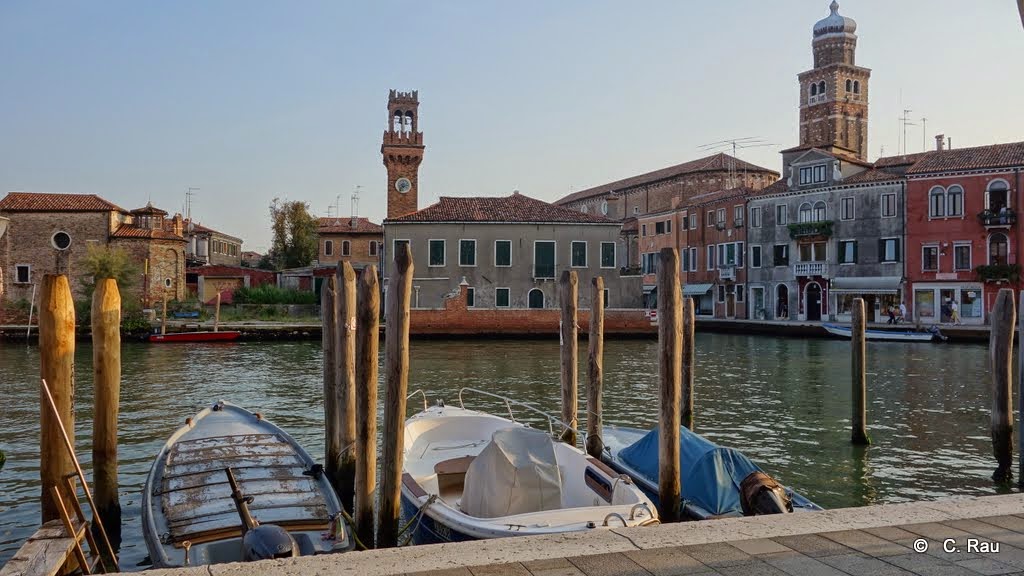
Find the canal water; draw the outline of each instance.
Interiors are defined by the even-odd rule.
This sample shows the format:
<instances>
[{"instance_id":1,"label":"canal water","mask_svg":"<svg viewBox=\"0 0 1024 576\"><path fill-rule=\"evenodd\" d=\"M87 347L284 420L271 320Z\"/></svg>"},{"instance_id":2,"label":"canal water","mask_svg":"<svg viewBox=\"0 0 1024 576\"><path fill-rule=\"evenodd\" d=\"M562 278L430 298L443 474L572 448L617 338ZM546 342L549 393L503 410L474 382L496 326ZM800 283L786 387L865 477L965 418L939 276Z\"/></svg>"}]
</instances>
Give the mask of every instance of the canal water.
<instances>
[{"instance_id":1,"label":"canal water","mask_svg":"<svg viewBox=\"0 0 1024 576\"><path fill-rule=\"evenodd\" d=\"M868 343L870 448L860 449L848 445L851 408L849 342L699 333L697 341L696 431L722 444L738 448L776 477L828 509L963 495L984 495L998 492L989 477L994 467L988 429L989 398L985 347L974 345ZM140 531L140 492L154 455L169 435L200 409L221 398L260 412L291 434L320 461L323 454L321 354L319 341L215 345L124 345L120 423L120 481L123 522L122 567L135 570L147 555ZM531 402L548 413L559 414L559 349L557 341L417 340L411 344L410 391L422 387L430 397L455 402L460 387L473 387ZM7 452L7 465L0 473L0 564L4 563L39 525L38 448L38 349L33 346L0 344L0 448ZM657 425L657 343L652 340L613 340L606 342L605 421L610 423L648 428ZM92 411L91 346L80 344L77 352L76 445L88 475ZM466 393L467 406L503 412L502 404ZM585 341L580 344L581 413L585 399ZM421 406L418 396L409 402L410 413Z\"/></svg>"}]
</instances>

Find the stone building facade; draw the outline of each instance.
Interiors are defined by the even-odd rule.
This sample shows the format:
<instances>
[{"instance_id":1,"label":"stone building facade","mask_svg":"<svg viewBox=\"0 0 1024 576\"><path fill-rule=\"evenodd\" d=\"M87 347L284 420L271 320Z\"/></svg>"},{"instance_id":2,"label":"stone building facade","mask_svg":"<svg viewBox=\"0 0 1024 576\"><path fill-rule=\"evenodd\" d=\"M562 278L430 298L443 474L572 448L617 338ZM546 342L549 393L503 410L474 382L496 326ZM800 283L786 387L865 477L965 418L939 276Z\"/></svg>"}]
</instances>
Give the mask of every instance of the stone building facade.
<instances>
[{"instance_id":1,"label":"stone building facade","mask_svg":"<svg viewBox=\"0 0 1024 576\"><path fill-rule=\"evenodd\" d=\"M240 266L243 260L242 239L221 232L186 219L185 224L186 248L186 258L189 266L217 265L230 266Z\"/></svg>"},{"instance_id":2,"label":"stone building facade","mask_svg":"<svg viewBox=\"0 0 1024 576\"><path fill-rule=\"evenodd\" d=\"M382 227L364 217L331 218L319 218L318 238L319 236L318 261L319 265L336 264L341 261L348 261L355 269L361 269L369 265L379 265L383 247L384 235Z\"/></svg>"}]
</instances>

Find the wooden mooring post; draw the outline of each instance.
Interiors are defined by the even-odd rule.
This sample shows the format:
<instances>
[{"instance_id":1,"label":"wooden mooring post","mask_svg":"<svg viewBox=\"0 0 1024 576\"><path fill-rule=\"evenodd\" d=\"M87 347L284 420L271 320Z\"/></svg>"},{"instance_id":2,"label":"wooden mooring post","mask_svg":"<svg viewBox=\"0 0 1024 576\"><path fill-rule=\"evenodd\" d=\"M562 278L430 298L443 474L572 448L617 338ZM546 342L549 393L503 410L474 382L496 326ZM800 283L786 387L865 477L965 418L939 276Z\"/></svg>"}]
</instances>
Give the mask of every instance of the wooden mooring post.
<instances>
[{"instance_id":1,"label":"wooden mooring post","mask_svg":"<svg viewBox=\"0 0 1024 576\"><path fill-rule=\"evenodd\" d=\"M1024 355L1018 352L1018 413L1019 417L1018 426L1018 460L1019 464L1018 477L1018 484L1024 488L1024 362L1021 361ZM1024 320L1018 326L1017 342L1021 350L1024 350ZM1024 290L1020 295L1020 310L1024 310ZM1021 0L1022 12L1022 21L1024 21L1024 0Z\"/></svg>"},{"instance_id":2,"label":"wooden mooring post","mask_svg":"<svg viewBox=\"0 0 1024 576\"><path fill-rule=\"evenodd\" d=\"M863 298L855 298L852 304L851 363L852 395L851 442L856 445L870 445L870 439L867 432L866 397L866 317L865 304Z\"/></svg>"},{"instance_id":3,"label":"wooden mooring post","mask_svg":"<svg viewBox=\"0 0 1024 576\"><path fill-rule=\"evenodd\" d=\"M323 361L323 387L325 434L325 470L332 487L338 491L341 474L341 453L344 447L341 438L339 393L338 389L340 380L338 373L340 362L339 339L338 335L340 319L339 314L339 297L336 277L332 275L324 280L321 289L322 338Z\"/></svg>"},{"instance_id":4,"label":"wooden mooring post","mask_svg":"<svg viewBox=\"0 0 1024 576\"><path fill-rule=\"evenodd\" d=\"M664 248L660 251L657 275L659 362L659 516L662 522L677 522L680 518L681 479L679 457L680 453L682 342L681 286L679 276L679 255L675 248Z\"/></svg>"},{"instance_id":5,"label":"wooden mooring post","mask_svg":"<svg viewBox=\"0 0 1024 576\"><path fill-rule=\"evenodd\" d=\"M355 455L356 463L354 516L357 535L366 546L373 546L374 536L374 503L376 488L378 364L380 295L376 267L371 265L363 268L358 280L356 346L356 399L357 429Z\"/></svg>"},{"instance_id":6,"label":"wooden mooring post","mask_svg":"<svg viewBox=\"0 0 1024 576\"><path fill-rule=\"evenodd\" d=\"M356 274L350 263L345 260L339 264L337 272L338 325L336 329L339 340L337 357L340 362L337 369L338 387L338 411L341 447L339 475L336 490L346 510L353 510L356 467L355 451L356 433L356 350L357 330L356 321L357 307Z\"/></svg>"},{"instance_id":7,"label":"wooden mooring post","mask_svg":"<svg viewBox=\"0 0 1024 576\"><path fill-rule=\"evenodd\" d=\"M693 299L685 296L682 300L682 345L681 420L681 425L693 431L694 427L694 413L695 351L695 308Z\"/></svg>"},{"instance_id":8,"label":"wooden mooring post","mask_svg":"<svg viewBox=\"0 0 1024 576\"><path fill-rule=\"evenodd\" d=\"M603 359L604 339L604 277L597 276L592 279L588 347L587 423L586 452L595 458L600 458L604 448L602 434Z\"/></svg>"},{"instance_id":9,"label":"wooden mooring post","mask_svg":"<svg viewBox=\"0 0 1024 576\"><path fill-rule=\"evenodd\" d=\"M395 251L394 271L389 280L386 307L385 360L385 397L382 476L382 491L380 500L377 547L391 547L397 545L398 522L400 513L400 491L403 466L404 426L408 389L410 304L414 267L409 246L403 243L398 245Z\"/></svg>"},{"instance_id":10,"label":"wooden mooring post","mask_svg":"<svg viewBox=\"0 0 1024 576\"><path fill-rule=\"evenodd\" d=\"M167 321L167 310L168 300L166 292L163 294L162 307L161 334L162 335L166 335Z\"/></svg>"},{"instance_id":11,"label":"wooden mooring post","mask_svg":"<svg viewBox=\"0 0 1024 576\"><path fill-rule=\"evenodd\" d=\"M575 430L578 426L578 330L577 326L578 310L578 277L576 271L563 271L559 281L559 300L561 312L560 321L560 372L561 394L561 417L563 424L567 428L562 431L561 440L575 447L577 439Z\"/></svg>"},{"instance_id":12,"label":"wooden mooring post","mask_svg":"<svg viewBox=\"0 0 1024 576\"><path fill-rule=\"evenodd\" d=\"M219 290L216 296L215 305L215 309L214 324L213 331L218 333L219 329L219 324L221 305L221 294Z\"/></svg>"},{"instance_id":13,"label":"wooden mooring post","mask_svg":"<svg viewBox=\"0 0 1024 576\"><path fill-rule=\"evenodd\" d=\"M43 278L39 309L39 334L40 374L50 387L55 407L69 439L74 442L74 364L75 342L75 309L67 275L46 274ZM75 471L71 455L65 446L60 424L54 416L44 390L40 385L41 429L40 446L41 510L43 523L60 518L58 505L53 499L52 488L64 482L64 478Z\"/></svg>"},{"instance_id":14,"label":"wooden mooring post","mask_svg":"<svg viewBox=\"0 0 1024 576\"><path fill-rule=\"evenodd\" d=\"M997 482L1009 482L1012 478L1013 431L1012 426L1012 359L1014 330L1016 322L1016 312L1012 289L1004 289L999 290L990 319L991 326L989 352L992 374L993 401L991 413L991 434L994 453L998 466L991 477Z\"/></svg>"},{"instance_id":15,"label":"wooden mooring post","mask_svg":"<svg viewBox=\"0 0 1024 576\"><path fill-rule=\"evenodd\" d=\"M92 462L96 509L115 547L119 546L121 539L121 511L118 492L118 432L119 398L121 378L121 350L120 346L121 300L116 280L111 278L97 280L92 300L91 319L93 354L94 397Z\"/></svg>"}]
</instances>

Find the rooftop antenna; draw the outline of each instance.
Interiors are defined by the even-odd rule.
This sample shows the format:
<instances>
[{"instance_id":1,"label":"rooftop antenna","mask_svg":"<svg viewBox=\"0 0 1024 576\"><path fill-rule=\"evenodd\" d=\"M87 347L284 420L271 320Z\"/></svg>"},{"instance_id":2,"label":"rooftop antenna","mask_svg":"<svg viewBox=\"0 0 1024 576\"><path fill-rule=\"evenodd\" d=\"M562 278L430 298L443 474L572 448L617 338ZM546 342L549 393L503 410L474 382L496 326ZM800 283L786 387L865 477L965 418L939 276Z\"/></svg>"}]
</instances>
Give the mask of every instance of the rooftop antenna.
<instances>
[{"instance_id":1,"label":"rooftop antenna","mask_svg":"<svg viewBox=\"0 0 1024 576\"><path fill-rule=\"evenodd\" d=\"M906 130L907 126L914 126L917 124L910 121L909 113L913 111L908 108L903 108L903 115L900 119L902 127L902 131L903 149L902 154L906 155L908 146L907 143Z\"/></svg>"},{"instance_id":2,"label":"rooftop antenna","mask_svg":"<svg viewBox=\"0 0 1024 576\"><path fill-rule=\"evenodd\" d=\"M192 196L196 194L193 192L201 189L198 187L188 187L186 193L186 217L189 222L189 230L192 230L193 227L191 214Z\"/></svg>"},{"instance_id":3,"label":"rooftop antenna","mask_svg":"<svg viewBox=\"0 0 1024 576\"><path fill-rule=\"evenodd\" d=\"M340 198L341 194L340 193L336 195L336 201L334 205L334 216L335 220L334 224L339 226L340 222Z\"/></svg>"},{"instance_id":4,"label":"rooftop antenna","mask_svg":"<svg viewBox=\"0 0 1024 576\"><path fill-rule=\"evenodd\" d=\"M359 196L361 189L361 185L356 185L354 190L351 196L351 217L354 219L358 217L358 208Z\"/></svg>"},{"instance_id":5,"label":"rooftop antenna","mask_svg":"<svg viewBox=\"0 0 1024 576\"><path fill-rule=\"evenodd\" d=\"M927 118L923 116L921 120L922 130L922 152L926 151L926 142L927 128L926 130Z\"/></svg>"},{"instance_id":6,"label":"rooftop antenna","mask_svg":"<svg viewBox=\"0 0 1024 576\"><path fill-rule=\"evenodd\" d=\"M775 145L758 136L722 140L698 146L698 149L706 151L718 151L731 148L732 154L729 160L729 181L728 188L735 188L736 166L736 161L738 158L738 150L749 148L768 146ZM746 181L746 166L744 166L744 181Z\"/></svg>"}]
</instances>

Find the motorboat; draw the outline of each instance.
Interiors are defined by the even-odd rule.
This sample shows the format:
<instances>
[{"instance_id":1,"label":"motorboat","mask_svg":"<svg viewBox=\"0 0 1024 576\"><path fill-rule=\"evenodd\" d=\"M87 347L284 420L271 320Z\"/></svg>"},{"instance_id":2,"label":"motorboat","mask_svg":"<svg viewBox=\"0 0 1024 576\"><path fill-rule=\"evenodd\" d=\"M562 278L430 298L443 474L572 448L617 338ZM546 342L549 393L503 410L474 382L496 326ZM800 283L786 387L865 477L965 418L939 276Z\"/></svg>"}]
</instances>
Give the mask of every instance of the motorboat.
<instances>
[{"instance_id":1,"label":"motorboat","mask_svg":"<svg viewBox=\"0 0 1024 576\"><path fill-rule=\"evenodd\" d=\"M865 338L869 340L915 342L928 342L937 339L945 341L946 339L937 327L933 326L926 331L897 331L870 329L865 329ZM852 339L852 327L832 324L822 324L822 327L829 333L833 335L848 339Z\"/></svg>"},{"instance_id":2,"label":"motorboat","mask_svg":"<svg viewBox=\"0 0 1024 576\"><path fill-rule=\"evenodd\" d=\"M158 333L150 334L147 338L149 342L156 343L174 343L197 342L228 342L237 340L240 336L240 331L196 331L192 332Z\"/></svg>"}]
</instances>

